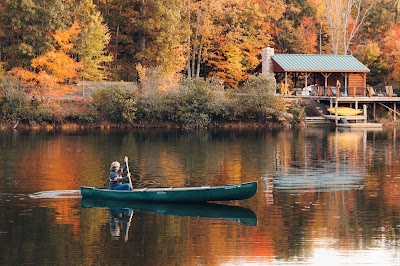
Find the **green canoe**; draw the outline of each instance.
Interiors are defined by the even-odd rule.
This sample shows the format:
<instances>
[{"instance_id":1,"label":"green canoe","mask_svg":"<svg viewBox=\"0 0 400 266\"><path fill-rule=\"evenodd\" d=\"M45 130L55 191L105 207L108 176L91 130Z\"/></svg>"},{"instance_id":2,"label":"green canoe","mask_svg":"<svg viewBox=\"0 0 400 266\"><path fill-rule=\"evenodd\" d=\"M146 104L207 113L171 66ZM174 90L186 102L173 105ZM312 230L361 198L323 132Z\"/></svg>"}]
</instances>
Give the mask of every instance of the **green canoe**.
<instances>
[{"instance_id":1,"label":"green canoe","mask_svg":"<svg viewBox=\"0 0 400 266\"><path fill-rule=\"evenodd\" d=\"M81 206L84 208L96 208L121 209L130 209L135 212L150 213L158 215L164 215L193 217L202 218L226 220L240 223L246 225L253 226L257 226L257 217L255 212L250 209L244 207L218 204L214 203L199 203L155 202L143 202L133 201L129 202L123 201L113 201L94 199L83 199L81 201Z\"/></svg>"},{"instance_id":2,"label":"green canoe","mask_svg":"<svg viewBox=\"0 0 400 266\"><path fill-rule=\"evenodd\" d=\"M113 190L91 187L81 187L81 194L83 198L114 200L137 201L169 202L197 202L218 201L241 200L247 199L253 196L257 190L257 181L256 181L233 185L210 186L190 187L147 188L141 189L134 189L129 191Z\"/></svg>"}]
</instances>

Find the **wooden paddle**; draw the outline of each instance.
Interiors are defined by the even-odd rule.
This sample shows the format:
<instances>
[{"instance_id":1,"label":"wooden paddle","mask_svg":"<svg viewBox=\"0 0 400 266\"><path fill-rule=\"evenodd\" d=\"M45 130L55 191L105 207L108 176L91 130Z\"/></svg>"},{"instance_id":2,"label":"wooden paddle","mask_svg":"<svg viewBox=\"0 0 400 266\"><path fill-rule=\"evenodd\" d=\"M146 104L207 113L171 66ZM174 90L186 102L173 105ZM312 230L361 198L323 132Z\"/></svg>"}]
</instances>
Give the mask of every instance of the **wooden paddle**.
<instances>
[{"instance_id":1,"label":"wooden paddle","mask_svg":"<svg viewBox=\"0 0 400 266\"><path fill-rule=\"evenodd\" d=\"M132 179L131 181L131 176L128 163L128 158L129 157L125 156L124 160L126 164L127 170L127 175L128 177L131 190L133 190Z\"/></svg>"},{"instance_id":2,"label":"wooden paddle","mask_svg":"<svg viewBox=\"0 0 400 266\"><path fill-rule=\"evenodd\" d=\"M131 208L130 210L131 212L129 220L126 227L126 233L125 231L124 241L127 242L128 240L129 234L129 230L131 223L134 212Z\"/></svg>"}]
</instances>

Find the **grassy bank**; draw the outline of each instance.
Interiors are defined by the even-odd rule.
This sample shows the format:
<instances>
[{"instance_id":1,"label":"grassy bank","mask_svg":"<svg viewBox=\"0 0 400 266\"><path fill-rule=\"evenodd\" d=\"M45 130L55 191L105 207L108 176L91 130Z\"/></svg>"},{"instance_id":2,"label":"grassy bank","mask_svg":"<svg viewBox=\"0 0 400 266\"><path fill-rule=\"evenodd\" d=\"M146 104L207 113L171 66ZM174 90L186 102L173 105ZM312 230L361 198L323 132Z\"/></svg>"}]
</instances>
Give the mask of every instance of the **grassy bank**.
<instances>
[{"instance_id":1,"label":"grassy bank","mask_svg":"<svg viewBox=\"0 0 400 266\"><path fill-rule=\"evenodd\" d=\"M245 126L279 126L296 120L291 120L285 115L286 107L284 100L275 94L275 80L271 77L251 77L238 89L230 91L224 90L219 80L209 79L197 79L185 80L175 87L167 90L147 89L114 85L96 90L91 97L84 98L80 97L44 97L25 93L21 85L17 81L3 78L0 84L1 93L0 104L0 117L3 127L64 127L68 125L72 126L99 127L172 127L191 128Z\"/></svg>"}]
</instances>

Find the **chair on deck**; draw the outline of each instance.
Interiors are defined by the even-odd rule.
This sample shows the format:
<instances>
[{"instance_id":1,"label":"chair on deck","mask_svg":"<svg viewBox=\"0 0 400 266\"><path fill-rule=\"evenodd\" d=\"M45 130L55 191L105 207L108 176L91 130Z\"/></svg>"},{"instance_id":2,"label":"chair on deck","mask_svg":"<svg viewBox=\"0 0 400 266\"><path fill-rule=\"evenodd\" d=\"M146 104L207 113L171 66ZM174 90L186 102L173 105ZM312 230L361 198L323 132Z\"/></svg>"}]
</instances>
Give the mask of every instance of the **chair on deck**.
<instances>
[{"instance_id":1,"label":"chair on deck","mask_svg":"<svg viewBox=\"0 0 400 266\"><path fill-rule=\"evenodd\" d=\"M367 88L369 97L378 96L378 97L382 97L385 95L382 93L377 93L374 89L373 87L369 87Z\"/></svg>"},{"instance_id":2,"label":"chair on deck","mask_svg":"<svg viewBox=\"0 0 400 266\"><path fill-rule=\"evenodd\" d=\"M319 88L318 90L319 86L316 84L311 87L312 91L310 92L312 92L312 96L319 96Z\"/></svg>"},{"instance_id":3,"label":"chair on deck","mask_svg":"<svg viewBox=\"0 0 400 266\"><path fill-rule=\"evenodd\" d=\"M314 85L310 85L308 86L303 88L302 91L302 95L311 96L316 96L317 94L316 87L318 86Z\"/></svg>"},{"instance_id":4,"label":"chair on deck","mask_svg":"<svg viewBox=\"0 0 400 266\"><path fill-rule=\"evenodd\" d=\"M392 97L397 97L397 94L393 93L393 89L392 86L385 86L386 94L386 96L390 97L394 96Z\"/></svg>"},{"instance_id":5,"label":"chair on deck","mask_svg":"<svg viewBox=\"0 0 400 266\"><path fill-rule=\"evenodd\" d=\"M330 96L336 96L336 87L332 86L331 85L328 89L330 90Z\"/></svg>"}]
</instances>

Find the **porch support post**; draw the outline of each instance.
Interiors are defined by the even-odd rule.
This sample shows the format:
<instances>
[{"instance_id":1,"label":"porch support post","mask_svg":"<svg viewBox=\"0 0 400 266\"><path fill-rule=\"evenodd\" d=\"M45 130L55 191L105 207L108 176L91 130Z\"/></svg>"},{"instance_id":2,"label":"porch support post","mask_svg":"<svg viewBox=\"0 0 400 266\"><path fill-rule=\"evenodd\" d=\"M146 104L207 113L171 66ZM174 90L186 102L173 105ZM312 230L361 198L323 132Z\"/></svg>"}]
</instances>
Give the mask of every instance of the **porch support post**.
<instances>
[{"instance_id":1,"label":"porch support post","mask_svg":"<svg viewBox=\"0 0 400 266\"><path fill-rule=\"evenodd\" d=\"M348 73L341 73L344 78L344 87L345 91L344 92L347 97L348 95L348 90L347 86L349 85L347 85L348 79Z\"/></svg>"},{"instance_id":2,"label":"porch support post","mask_svg":"<svg viewBox=\"0 0 400 266\"><path fill-rule=\"evenodd\" d=\"M326 73L321 73L322 75L325 79L325 93L327 96L328 92L328 77L332 74L330 73L324 72Z\"/></svg>"},{"instance_id":3,"label":"porch support post","mask_svg":"<svg viewBox=\"0 0 400 266\"><path fill-rule=\"evenodd\" d=\"M366 73L363 73L364 87L364 97L366 94L366 90L367 86L366 81Z\"/></svg>"},{"instance_id":4,"label":"porch support post","mask_svg":"<svg viewBox=\"0 0 400 266\"><path fill-rule=\"evenodd\" d=\"M338 122L338 100L336 97L335 102L335 123L337 126Z\"/></svg>"},{"instance_id":5,"label":"porch support post","mask_svg":"<svg viewBox=\"0 0 400 266\"><path fill-rule=\"evenodd\" d=\"M288 74L285 70L285 77L284 81L286 88L288 84L287 85L288 79Z\"/></svg>"},{"instance_id":6,"label":"porch support post","mask_svg":"<svg viewBox=\"0 0 400 266\"><path fill-rule=\"evenodd\" d=\"M364 121L364 123L367 123L367 107L365 103L363 106Z\"/></svg>"},{"instance_id":7,"label":"porch support post","mask_svg":"<svg viewBox=\"0 0 400 266\"><path fill-rule=\"evenodd\" d=\"M308 86L308 78L310 75L310 73L306 72L304 73L305 79L305 88L309 87Z\"/></svg>"}]
</instances>

